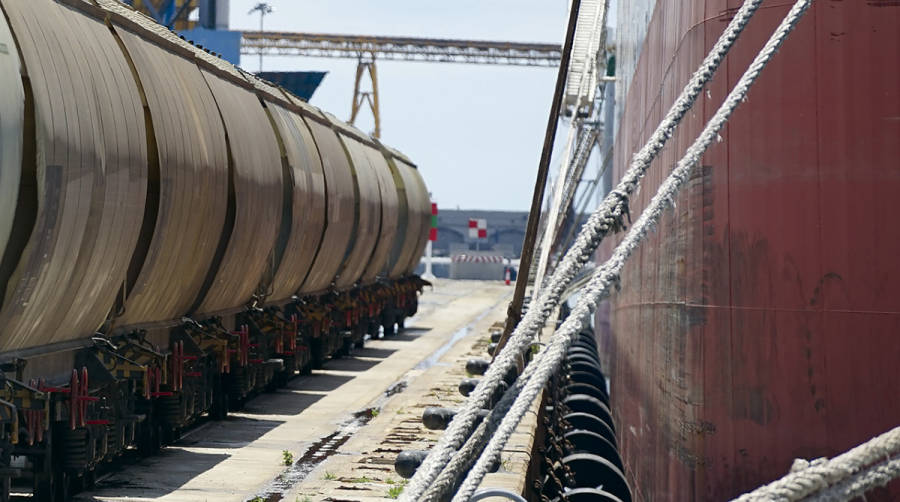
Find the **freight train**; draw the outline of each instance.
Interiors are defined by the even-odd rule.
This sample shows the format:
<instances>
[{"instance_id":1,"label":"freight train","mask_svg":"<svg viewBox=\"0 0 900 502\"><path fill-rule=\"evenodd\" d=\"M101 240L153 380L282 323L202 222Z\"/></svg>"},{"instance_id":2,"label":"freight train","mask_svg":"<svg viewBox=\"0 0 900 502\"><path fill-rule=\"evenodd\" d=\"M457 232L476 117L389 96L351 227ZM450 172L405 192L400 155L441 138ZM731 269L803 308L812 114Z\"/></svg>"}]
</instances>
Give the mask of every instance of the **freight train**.
<instances>
[{"instance_id":1,"label":"freight train","mask_svg":"<svg viewBox=\"0 0 900 502\"><path fill-rule=\"evenodd\" d=\"M417 295L425 283L413 274L428 236L430 205L427 189L415 165L405 156L285 92L229 64L115 0L2 0L0 22L0 431L0 500L8 500L12 482L31 484L37 501L66 500L71 490L90 484L98 466L130 449L151 454L203 414L219 419L247 399L362 343L366 335L393 334L417 308Z\"/></svg>"}]
</instances>

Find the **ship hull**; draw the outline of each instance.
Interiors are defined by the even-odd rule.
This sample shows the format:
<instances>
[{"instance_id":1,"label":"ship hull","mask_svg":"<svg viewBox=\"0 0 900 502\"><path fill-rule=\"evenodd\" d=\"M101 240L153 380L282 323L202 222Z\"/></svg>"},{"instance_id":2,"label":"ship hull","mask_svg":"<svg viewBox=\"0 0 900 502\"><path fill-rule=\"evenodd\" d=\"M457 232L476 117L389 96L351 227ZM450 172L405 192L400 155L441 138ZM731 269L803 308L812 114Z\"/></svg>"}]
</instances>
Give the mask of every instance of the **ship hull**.
<instances>
[{"instance_id":1,"label":"ship hull","mask_svg":"<svg viewBox=\"0 0 900 502\"><path fill-rule=\"evenodd\" d=\"M611 383L611 396L630 484L637 500L725 500L785 475L794 459L832 456L900 424L900 222L900 2L878 0L844 2L818 0L775 57L700 164L655 233L651 234L622 274L622 288L599 319L601 344ZM649 21L635 29L634 20L619 21L619 66L614 180L621 177L632 155L646 140L741 3L735 0L657 1L646 9ZM676 134L652 166L632 204L632 214L639 213L794 2L770 0L762 6ZM874 496L900 499L896 482ZM628 42L641 50L627 54Z\"/></svg>"}]
</instances>

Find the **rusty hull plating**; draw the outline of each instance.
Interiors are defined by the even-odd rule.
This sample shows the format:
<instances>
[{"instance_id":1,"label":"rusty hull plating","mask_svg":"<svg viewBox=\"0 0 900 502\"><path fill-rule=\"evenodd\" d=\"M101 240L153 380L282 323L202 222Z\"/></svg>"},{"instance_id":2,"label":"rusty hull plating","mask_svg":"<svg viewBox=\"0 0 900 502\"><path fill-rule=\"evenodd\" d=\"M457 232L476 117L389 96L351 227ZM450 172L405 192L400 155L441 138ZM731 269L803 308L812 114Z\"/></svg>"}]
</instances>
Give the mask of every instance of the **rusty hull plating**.
<instances>
[{"instance_id":1,"label":"rusty hull plating","mask_svg":"<svg viewBox=\"0 0 900 502\"><path fill-rule=\"evenodd\" d=\"M822 0L815 3L725 128L655 233L649 237L622 276L622 291L611 300L608 331L600 334L601 354L607 354L615 413L629 480L637 500L725 500L785 475L793 459L832 456L897 425L900 414L900 381L896 372L900 358L900 227L900 68L900 4L887 1L854 2ZM652 131L741 3L736 0L656 2L636 58L630 87L621 90L614 177L620 177L632 155ZM646 176L632 206L639 213L793 3L773 0L764 3L708 87ZM896 482L875 496L900 497Z\"/></svg>"}]
</instances>

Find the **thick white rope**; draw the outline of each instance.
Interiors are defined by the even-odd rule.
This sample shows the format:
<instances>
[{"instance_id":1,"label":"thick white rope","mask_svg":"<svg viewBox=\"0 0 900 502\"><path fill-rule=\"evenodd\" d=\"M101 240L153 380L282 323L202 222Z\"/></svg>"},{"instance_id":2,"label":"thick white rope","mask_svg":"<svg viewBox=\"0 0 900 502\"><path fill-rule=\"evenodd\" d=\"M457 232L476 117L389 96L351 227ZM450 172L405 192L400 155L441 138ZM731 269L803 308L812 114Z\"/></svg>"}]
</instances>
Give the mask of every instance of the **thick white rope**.
<instances>
[{"instance_id":1,"label":"thick white rope","mask_svg":"<svg viewBox=\"0 0 900 502\"><path fill-rule=\"evenodd\" d=\"M531 341L560 300L560 296L567 285L589 259L604 236L620 228L624 217L628 214L627 201L652 161L670 138L675 128L691 107L763 0L746 0L736 14L645 145L634 156L629 168L616 188L612 190L584 225L576 240L554 271L546 289L541 290L503 349L442 436L411 480L401 499L408 502L418 501L425 490L433 484L439 473L449 461L452 453L464 443L471 433L479 409L484 407L504 376L515 364L517 357Z\"/></svg>"},{"instance_id":2,"label":"thick white rope","mask_svg":"<svg viewBox=\"0 0 900 502\"><path fill-rule=\"evenodd\" d=\"M553 375L557 372L571 342L583 328L596 305L610 294L613 286L618 286L620 274L627 260L638 247L643 238L655 227L664 211L673 204L678 191L688 178L692 169L699 161L734 111L745 99L752 85L811 4L812 0L798 0L764 46L699 136L663 183L637 221L607 261L599 267L586 287L581 292L579 300L567 319L552 337L549 346L536 357L529 366L537 367L501 423L482 454L453 498L453 502L466 502L475 491L488 471L488 466L499 458L500 453L522 418Z\"/></svg>"},{"instance_id":3,"label":"thick white rope","mask_svg":"<svg viewBox=\"0 0 900 502\"><path fill-rule=\"evenodd\" d=\"M796 461L791 473L778 480L737 498L734 502L754 502L767 501L790 502L804 500L813 495L817 495L811 500L849 500L877 486L885 484L900 475L900 460L889 460L900 452L900 427L897 427L832 459L817 459L812 462ZM869 467L877 463L873 468Z\"/></svg>"},{"instance_id":4,"label":"thick white rope","mask_svg":"<svg viewBox=\"0 0 900 502\"><path fill-rule=\"evenodd\" d=\"M842 502L852 500L879 486L883 487L896 478L900 477L900 458L880 463L833 486L818 494L804 500L811 502Z\"/></svg>"},{"instance_id":5,"label":"thick white rope","mask_svg":"<svg viewBox=\"0 0 900 502\"><path fill-rule=\"evenodd\" d=\"M480 456L490 437L494 434L509 410L537 367L535 364L528 364L523 373L504 394L485 419L479 425L460 450L454 454L436 480L423 495L422 500L444 500L444 496L454 488L463 474L467 472Z\"/></svg>"}]
</instances>

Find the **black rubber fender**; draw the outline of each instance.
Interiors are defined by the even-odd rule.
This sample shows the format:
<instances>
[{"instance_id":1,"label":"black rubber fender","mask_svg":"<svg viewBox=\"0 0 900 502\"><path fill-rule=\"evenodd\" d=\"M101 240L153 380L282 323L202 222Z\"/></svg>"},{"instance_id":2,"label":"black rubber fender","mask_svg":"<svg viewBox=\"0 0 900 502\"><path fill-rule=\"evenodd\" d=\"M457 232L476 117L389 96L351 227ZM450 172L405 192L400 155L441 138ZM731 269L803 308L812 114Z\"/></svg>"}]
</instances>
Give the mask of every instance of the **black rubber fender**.
<instances>
[{"instance_id":1,"label":"black rubber fender","mask_svg":"<svg viewBox=\"0 0 900 502\"><path fill-rule=\"evenodd\" d=\"M569 491L551 500L551 502L623 502L621 499L605 491L594 488L578 488Z\"/></svg>"},{"instance_id":2,"label":"black rubber fender","mask_svg":"<svg viewBox=\"0 0 900 502\"><path fill-rule=\"evenodd\" d=\"M567 408L573 412L582 412L591 414L599 418L609 425L611 429L615 430L614 422L609 408L605 403L598 399L588 395L582 394L574 394L565 398L563 402Z\"/></svg>"},{"instance_id":3,"label":"black rubber fender","mask_svg":"<svg viewBox=\"0 0 900 502\"><path fill-rule=\"evenodd\" d=\"M567 365L570 371L574 372L576 371L580 371L592 373L596 375L599 378L605 381L606 377L600 368L599 364L580 361L575 361Z\"/></svg>"},{"instance_id":4,"label":"black rubber fender","mask_svg":"<svg viewBox=\"0 0 900 502\"><path fill-rule=\"evenodd\" d=\"M582 331L577 337L577 340L581 340L590 343L595 349L597 346L597 342L594 334L590 332L586 332Z\"/></svg>"},{"instance_id":5,"label":"black rubber fender","mask_svg":"<svg viewBox=\"0 0 900 502\"><path fill-rule=\"evenodd\" d=\"M573 429L580 429L592 431L600 435L613 444L617 446L614 430L606 423L599 418L587 413L579 412L572 412L565 415L563 418Z\"/></svg>"},{"instance_id":6,"label":"black rubber fender","mask_svg":"<svg viewBox=\"0 0 900 502\"><path fill-rule=\"evenodd\" d=\"M476 375L484 375L491 363L490 361L483 359L469 359L466 363L466 371L471 374Z\"/></svg>"},{"instance_id":7,"label":"black rubber fender","mask_svg":"<svg viewBox=\"0 0 900 502\"><path fill-rule=\"evenodd\" d=\"M567 395L582 394L589 395L598 399L605 403L609 408L609 398L605 387L598 387L594 385L583 383L570 383L563 389L563 393Z\"/></svg>"},{"instance_id":8,"label":"black rubber fender","mask_svg":"<svg viewBox=\"0 0 900 502\"><path fill-rule=\"evenodd\" d=\"M423 412L422 421L425 427L431 430L445 430L457 412L451 409L441 407L429 406Z\"/></svg>"},{"instance_id":9,"label":"black rubber fender","mask_svg":"<svg viewBox=\"0 0 900 502\"><path fill-rule=\"evenodd\" d=\"M595 356L599 356L598 355L597 347L588 342L584 340L574 340L570 343L569 348L570 351L577 348L582 349L590 353Z\"/></svg>"},{"instance_id":10,"label":"black rubber fender","mask_svg":"<svg viewBox=\"0 0 900 502\"><path fill-rule=\"evenodd\" d=\"M601 435L591 431L582 429L578 429L567 432L563 437L572 447L567 449L567 454L582 453L589 453L597 455L608 460L621 470L624 470L620 455L615 445Z\"/></svg>"},{"instance_id":11,"label":"black rubber fender","mask_svg":"<svg viewBox=\"0 0 900 502\"><path fill-rule=\"evenodd\" d=\"M440 407L430 406L423 411L422 421L426 428L433 430L445 430L456 414L457 410ZM478 411L475 422L476 426L489 414L489 410L482 409Z\"/></svg>"},{"instance_id":12,"label":"black rubber fender","mask_svg":"<svg viewBox=\"0 0 900 502\"><path fill-rule=\"evenodd\" d=\"M468 397L471 393L477 386L481 379L473 378L464 378L459 384L458 389L461 395Z\"/></svg>"},{"instance_id":13,"label":"black rubber fender","mask_svg":"<svg viewBox=\"0 0 900 502\"><path fill-rule=\"evenodd\" d=\"M605 389L606 387L606 382L604 378L595 373L576 370L571 370L568 375L570 383L584 383Z\"/></svg>"},{"instance_id":14,"label":"black rubber fender","mask_svg":"<svg viewBox=\"0 0 900 502\"><path fill-rule=\"evenodd\" d=\"M412 478L418 468L427 456L428 452L429 451L417 450L402 451L396 458L394 463L395 471L402 477L406 479Z\"/></svg>"},{"instance_id":15,"label":"black rubber fender","mask_svg":"<svg viewBox=\"0 0 900 502\"><path fill-rule=\"evenodd\" d=\"M576 346L572 345L574 346L570 346L567 352L567 356L579 354L583 355L597 361L598 365L600 362L599 357L595 351L588 350L582 346Z\"/></svg>"},{"instance_id":16,"label":"black rubber fender","mask_svg":"<svg viewBox=\"0 0 900 502\"><path fill-rule=\"evenodd\" d=\"M597 455L584 453L578 453L564 457L556 472L557 476L562 480L564 475L571 488L587 488L600 489L618 498L623 502L631 502L631 492L624 475L621 470L607 460ZM568 468L569 474L565 473L563 466Z\"/></svg>"},{"instance_id":17,"label":"black rubber fender","mask_svg":"<svg viewBox=\"0 0 900 502\"><path fill-rule=\"evenodd\" d=\"M566 354L566 361L572 363L570 362L575 362L580 361L598 365L599 367L599 363L597 359L582 353L577 353L573 354Z\"/></svg>"}]
</instances>

